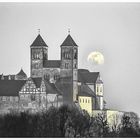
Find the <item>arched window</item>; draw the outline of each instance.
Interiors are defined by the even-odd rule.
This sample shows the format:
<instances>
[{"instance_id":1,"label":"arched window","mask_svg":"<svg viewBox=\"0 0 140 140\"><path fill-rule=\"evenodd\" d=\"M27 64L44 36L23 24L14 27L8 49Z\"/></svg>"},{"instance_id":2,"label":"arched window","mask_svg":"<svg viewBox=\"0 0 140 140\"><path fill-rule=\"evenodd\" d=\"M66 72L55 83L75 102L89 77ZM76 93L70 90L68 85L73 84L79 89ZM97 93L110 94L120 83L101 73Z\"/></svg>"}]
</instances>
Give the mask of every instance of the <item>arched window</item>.
<instances>
[{"instance_id":1,"label":"arched window","mask_svg":"<svg viewBox=\"0 0 140 140\"><path fill-rule=\"evenodd\" d=\"M102 87L100 87L100 92L102 92Z\"/></svg>"},{"instance_id":2,"label":"arched window","mask_svg":"<svg viewBox=\"0 0 140 140\"><path fill-rule=\"evenodd\" d=\"M99 91L98 87L99 88L97 85L97 92Z\"/></svg>"},{"instance_id":3,"label":"arched window","mask_svg":"<svg viewBox=\"0 0 140 140\"><path fill-rule=\"evenodd\" d=\"M78 50L74 49L74 59L77 59L77 51Z\"/></svg>"}]
</instances>

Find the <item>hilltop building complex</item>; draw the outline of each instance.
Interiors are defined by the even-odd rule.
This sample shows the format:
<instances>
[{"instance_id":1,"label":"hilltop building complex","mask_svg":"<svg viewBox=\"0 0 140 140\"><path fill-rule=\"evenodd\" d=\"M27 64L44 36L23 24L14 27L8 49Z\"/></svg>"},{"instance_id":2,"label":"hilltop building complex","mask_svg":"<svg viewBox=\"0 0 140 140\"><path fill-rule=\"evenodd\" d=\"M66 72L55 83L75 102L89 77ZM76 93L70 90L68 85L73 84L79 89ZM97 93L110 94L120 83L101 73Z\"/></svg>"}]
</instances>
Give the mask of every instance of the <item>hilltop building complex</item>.
<instances>
[{"instance_id":1,"label":"hilltop building complex","mask_svg":"<svg viewBox=\"0 0 140 140\"><path fill-rule=\"evenodd\" d=\"M78 46L73 39L69 33L66 38L60 46L60 56L61 56L60 60L48 60L48 52L49 54L48 46L43 39L39 33L38 35L31 45L30 48L30 75L29 79L22 69L18 74L14 75L0 75L0 108L1 112L6 112L15 110L20 111L26 111L37 112L42 110L47 109L51 106L59 107L63 104L68 104L72 105L74 104L78 104L80 108L86 110L90 114L92 114L93 110L104 110L104 106L105 102L103 98L104 90L103 86L103 82L100 77L100 72L91 72L86 69L78 69Z\"/></svg>"}]
</instances>

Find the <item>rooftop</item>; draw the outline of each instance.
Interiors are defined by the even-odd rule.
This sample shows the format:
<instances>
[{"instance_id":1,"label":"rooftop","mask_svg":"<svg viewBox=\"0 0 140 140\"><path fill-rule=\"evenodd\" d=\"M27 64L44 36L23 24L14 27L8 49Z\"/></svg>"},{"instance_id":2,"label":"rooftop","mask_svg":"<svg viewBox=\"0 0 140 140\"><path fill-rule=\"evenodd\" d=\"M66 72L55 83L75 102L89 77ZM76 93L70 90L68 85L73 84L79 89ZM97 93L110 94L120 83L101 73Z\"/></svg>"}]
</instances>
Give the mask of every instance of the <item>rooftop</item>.
<instances>
[{"instance_id":1,"label":"rooftop","mask_svg":"<svg viewBox=\"0 0 140 140\"><path fill-rule=\"evenodd\" d=\"M22 87L25 83L27 81L23 80L0 80L0 96L18 96L18 94Z\"/></svg>"},{"instance_id":2,"label":"rooftop","mask_svg":"<svg viewBox=\"0 0 140 140\"><path fill-rule=\"evenodd\" d=\"M77 45L73 39L70 35L71 34L69 34L61 45L62 46L77 46Z\"/></svg>"},{"instance_id":3,"label":"rooftop","mask_svg":"<svg viewBox=\"0 0 140 140\"><path fill-rule=\"evenodd\" d=\"M43 46L48 47L44 40L43 39L40 34L39 34L31 45L33 47Z\"/></svg>"},{"instance_id":4,"label":"rooftop","mask_svg":"<svg viewBox=\"0 0 140 140\"><path fill-rule=\"evenodd\" d=\"M43 64L45 68L60 68L61 62L60 60L48 60L44 61L44 64Z\"/></svg>"}]
</instances>

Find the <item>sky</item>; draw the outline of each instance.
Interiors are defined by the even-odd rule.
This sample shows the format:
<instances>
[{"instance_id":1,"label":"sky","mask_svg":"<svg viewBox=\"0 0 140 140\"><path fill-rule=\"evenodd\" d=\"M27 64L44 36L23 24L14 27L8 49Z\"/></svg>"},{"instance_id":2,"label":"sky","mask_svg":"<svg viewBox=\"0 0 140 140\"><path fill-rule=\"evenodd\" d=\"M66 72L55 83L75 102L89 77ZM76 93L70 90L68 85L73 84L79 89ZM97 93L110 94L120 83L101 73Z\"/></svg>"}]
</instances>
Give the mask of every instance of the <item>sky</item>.
<instances>
[{"instance_id":1,"label":"sky","mask_svg":"<svg viewBox=\"0 0 140 140\"><path fill-rule=\"evenodd\" d=\"M111 109L125 111L132 111L137 113L140 115L140 66L140 3L0 3L0 74L17 74L22 67L29 77L30 75L30 46L38 34L38 29L40 29L40 33L46 43L49 47L48 50L49 54L48 55L49 59L60 59L60 46L68 34L68 28L70 28L70 33L72 37L78 45L79 52L78 56L79 58L78 67L88 69L91 71L100 71L102 79L104 83L104 98L107 103L107 107ZM100 51L104 56L105 61L103 65L93 65L87 61L88 54L94 51Z\"/></svg>"}]
</instances>

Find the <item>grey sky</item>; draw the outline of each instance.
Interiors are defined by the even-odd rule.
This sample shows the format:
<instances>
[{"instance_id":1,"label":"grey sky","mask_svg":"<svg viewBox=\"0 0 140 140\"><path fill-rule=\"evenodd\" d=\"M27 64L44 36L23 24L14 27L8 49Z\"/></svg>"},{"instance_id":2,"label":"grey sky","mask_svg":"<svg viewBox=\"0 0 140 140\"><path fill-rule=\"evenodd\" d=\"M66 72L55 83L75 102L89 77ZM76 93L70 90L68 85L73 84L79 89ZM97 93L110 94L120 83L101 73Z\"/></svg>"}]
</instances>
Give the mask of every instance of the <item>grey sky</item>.
<instances>
[{"instance_id":1,"label":"grey sky","mask_svg":"<svg viewBox=\"0 0 140 140\"><path fill-rule=\"evenodd\" d=\"M49 59L60 59L60 46L68 34L67 30L71 27L71 35L79 47L79 68L87 68L93 71L100 71L104 84L105 92L104 92L108 107L125 111L133 111L140 114L140 75L140 4L135 3L70 3L32 3L25 4L21 3L20 4L12 3L0 3L0 67L0 73L9 74L14 74L18 73L21 67L22 67L29 77L30 71L30 46L38 34L36 29L41 28L41 35L49 47ZM92 51L99 51L104 55L105 59L104 65L97 66L93 66L87 62L87 56Z\"/></svg>"}]
</instances>

